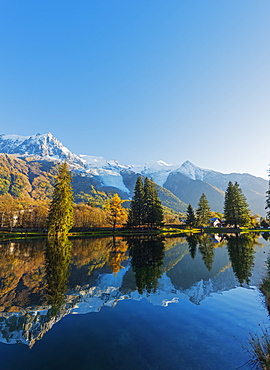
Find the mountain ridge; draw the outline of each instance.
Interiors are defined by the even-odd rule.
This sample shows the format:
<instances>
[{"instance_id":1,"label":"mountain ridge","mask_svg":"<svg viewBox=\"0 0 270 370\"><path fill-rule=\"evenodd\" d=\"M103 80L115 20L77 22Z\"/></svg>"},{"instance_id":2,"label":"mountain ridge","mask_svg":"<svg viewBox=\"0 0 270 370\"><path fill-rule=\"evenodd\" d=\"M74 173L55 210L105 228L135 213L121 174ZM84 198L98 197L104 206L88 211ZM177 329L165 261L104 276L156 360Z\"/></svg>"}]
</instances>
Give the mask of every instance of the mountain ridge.
<instances>
[{"instance_id":1,"label":"mountain ridge","mask_svg":"<svg viewBox=\"0 0 270 370\"><path fill-rule=\"evenodd\" d=\"M268 180L245 173L236 173L224 174L220 172L201 168L195 165L188 160L180 165L169 164L162 160L156 161L151 161L142 166L130 165L121 165L117 160L107 160L101 156L83 155L78 155L72 152L67 148L49 132L46 134L38 134L30 136L10 135L0 134L0 153L11 154L23 159L33 157L37 160L44 161L67 161L74 173L81 178L85 176L85 181L106 191L118 191L124 196L131 198L133 194L134 185L138 176L150 177L157 185L168 190L184 204L190 203L193 207L196 207L200 196L204 191L208 199L212 210L222 212L225 192L229 181L238 182L246 197L253 213L265 214L265 198L268 187Z\"/></svg>"}]
</instances>

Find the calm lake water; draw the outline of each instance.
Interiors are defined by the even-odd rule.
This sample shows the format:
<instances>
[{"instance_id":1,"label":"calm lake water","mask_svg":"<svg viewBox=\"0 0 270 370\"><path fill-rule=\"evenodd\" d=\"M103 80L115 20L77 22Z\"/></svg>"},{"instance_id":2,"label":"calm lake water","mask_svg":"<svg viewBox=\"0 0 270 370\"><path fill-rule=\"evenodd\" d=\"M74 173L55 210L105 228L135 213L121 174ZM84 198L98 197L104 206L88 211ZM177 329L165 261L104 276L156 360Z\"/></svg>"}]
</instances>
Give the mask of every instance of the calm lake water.
<instances>
[{"instance_id":1,"label":"calm lake water","mask_svg":"<svg viewBox=\"0 0 270 370\"><path fill-rule=\"evenodd\" d=\"M260 333L260 326L269 328L269 319L263 296L257 287L265 273L265 263L270 251L270 242L258 236L248 235L224 237L217 235L203 235L195 237L152 239L147 238L133 239L114 238L62 240L59 245L41 240L7 242L0 245L0 368L5 370L14 369L166 369L235 369L245 364L249 358L243 347L247 345L250 333Z\"/></svg>"}]
</instances>

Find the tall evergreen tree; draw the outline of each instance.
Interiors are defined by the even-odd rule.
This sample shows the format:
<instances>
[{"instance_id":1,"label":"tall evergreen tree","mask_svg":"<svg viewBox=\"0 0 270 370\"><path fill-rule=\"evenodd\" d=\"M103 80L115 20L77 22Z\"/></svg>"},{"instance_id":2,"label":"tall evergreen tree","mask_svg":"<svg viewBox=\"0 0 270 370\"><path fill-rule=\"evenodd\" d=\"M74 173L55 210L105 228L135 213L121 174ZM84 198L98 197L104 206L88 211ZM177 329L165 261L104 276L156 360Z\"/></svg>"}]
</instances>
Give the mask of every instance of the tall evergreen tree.
<instances>
[{"instance_id":1,"label":"tall evergreen tree","mask_svg":"<svg viewBox=\"0 0 270 370\"><path fill-rule=\"evenodd\" d=\"M153 220L152 210L153 198L152 188L150 180L149 180L147 176L144 180L144 200L143 205L144 223L150 225Z\"/></svg>"},{"instance_id":2,"label":"tall evergreen tree","mask_svg":"<svg viewBox=\"0 0 270 370\"><path fill-rule=\"evenodd\" d=\"M73 194L71 182L71 175L69 171L66 161L59 166L58 173L56 177L55 182L54 189L50 206L48 220L48 235L58 235L66 233L70 230L73 225Z\"/></svg>"},{"instance_id":3,"label":"tall evergreen tree","mask_svg":"<svg viewBox=\"0 0 270 370\"><path fill-rule=\"evenodd\" d=\"M248 206L246 199L242 192L241 188L237 182L234 184L230 181L227 188L225 193L224 210L224 214L225 220L227 225L234 225L236 229L239 226L250 226L250 218Z\"/></svg>"},{"instance_id":4,"label":"tall evergreen tree","mask_svg":"<svg viewBox=\"0 0 270 370\"><path fill-rule=\"evenodd\" d=\"M196 212L197 216L197 224L200 225L207 225L209 222L210 217L211 219L211 211L208 200L207 199L205 194L203 192L199 200L198 207Z\"/></svg>"},{"instance_id":5,"label":"tall evergreen tree","mask_svg":"<svg viewBox=\"0 0 270 370\"><path fill-rule=\"evenodd\" d=\"M194 226L196 222L196 217L193 209L191 205L189 203L188 205L186 215L186 225L190 226Z\"/></svg>"},{"instance_id":6,"label":"tall evergreen tree","mask_svg":"<svg viewBox=\"0 0 270 370\"><path fill-rule=\"evenodd\" d=\"M129 213L128 218L128 224L130 225L139 226L147 224L151 227L161 225L163 218L163 210L161 202L159 198L157 190L154 182L150 180L146 177L143 184L142 178L139 176L136 182L134 191L134 195L132 199Z\"/></svg>"},{"instance_id":7,"label":"tall evergreen tree","mask_svg":"<svg viewBox=\"0 0 270 370\"><path fill-rule=\"evenodd\" d=\"M139 227L144 223L144 219L143 215L144 215L143 211L144 205L143 207L144 201L144 192L142 178L139 176L137 179L134 190L134 195L131 202L130 209L128 216L128 224L130 225L139 226Z\"/></svg>"},{"instance_id":8,"label":"tall evergreen tree","mask_svg":"<svg viewBox=\"0 0 270 370\"><path fill-rule=\"evenodd\" d=\"M144 204L143 208L144 214L144 219L145 223L149 225L151 227L161 225L161 224L163 220L163 211L160 199L159 199L157 190L154 182L150 180L146 177L144 181Z\"/></svg>"},{"instance_id":9,"label":"tall evergreen tree","mask_svg":"<svg viewBox=\"0 0 270 370\"><path fill-rule=\"evenodd\" d=\"M270 169L269 171L269 186L267 192L266 205L265 209L267 210L266 217L267 220L270 221Z\"/></svg>"}]
</instances>

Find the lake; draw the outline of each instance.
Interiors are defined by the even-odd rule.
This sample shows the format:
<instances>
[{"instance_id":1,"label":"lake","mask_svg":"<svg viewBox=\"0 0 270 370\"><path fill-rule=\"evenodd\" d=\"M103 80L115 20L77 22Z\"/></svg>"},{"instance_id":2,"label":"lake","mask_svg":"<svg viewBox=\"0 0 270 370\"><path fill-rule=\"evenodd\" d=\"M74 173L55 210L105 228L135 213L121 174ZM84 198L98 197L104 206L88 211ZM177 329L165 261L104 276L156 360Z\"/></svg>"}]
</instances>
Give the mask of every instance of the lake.
<instances>
[{"instance_id":1,"label":"lake","mask_svg":"<svg viewBox=\"0 0 270 370\"><path fill-rule=\"evenodd\" d=\"M0 242L0 368L5 370L14 369L155 369L235 369L243 365L242 369L247 369L248 355L245 350L250 334L260 333L262 327L269 327L269 319L263 296L258 287L265 273L265 262L270 252L270 241L258 236L245 234L240 236L204 235L191 235L187 237L95 238L65 239L58 244L44 239Z\"/></svg>"}]
</instances>

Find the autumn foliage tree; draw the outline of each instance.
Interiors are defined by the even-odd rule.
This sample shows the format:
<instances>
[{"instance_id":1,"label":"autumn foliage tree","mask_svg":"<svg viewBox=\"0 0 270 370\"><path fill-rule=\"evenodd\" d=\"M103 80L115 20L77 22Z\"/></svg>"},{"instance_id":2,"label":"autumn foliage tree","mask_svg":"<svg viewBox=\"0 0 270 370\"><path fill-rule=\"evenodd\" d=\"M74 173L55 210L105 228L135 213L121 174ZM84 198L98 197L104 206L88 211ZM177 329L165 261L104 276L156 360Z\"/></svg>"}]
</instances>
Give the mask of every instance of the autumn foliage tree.
<instances>
[{"instance_id":1,"label":"autumn foliage tree","mask_svg":"<svg viewBox=\"0 0 270 370\"><path fill-rule=\"evenodd\" d=\"M108 221L107 212L106 210L96 206L94 207L84 203L80 203L76 205L74 205L74 227L86 228L89 227L105 227L110 226L109 222Z\"/></svg>"},{"instance_id":2,"label":"autumn foliage tree","mask_svg":"<svg viewBox=\"0 0 270 370\"><path fill-rule=\"evenodd\" d=\"M121 199L117 193L116 193L108 203L107 206L107 217L108 221L112 226L114 231L115 229L117 224L122 224L126 222L127 220L127 213L125 209L123 208L122 203L125 201Z\"/></svg>"},{"instance_id":3,"label":"autumn foliage tree","mask_svg":"<svg viewBox=\"0 0 270 370\"><path fill-rule=\"evenodd\" d=\"M9 194L0 195L0 228L7 228L11 229L15 227L18 228L34 228L38 229L42 228L46 228L48 215L48 201L44 200L37 200L29 198L18 198L14 197Z\"/></svg>"}]
</instances>

